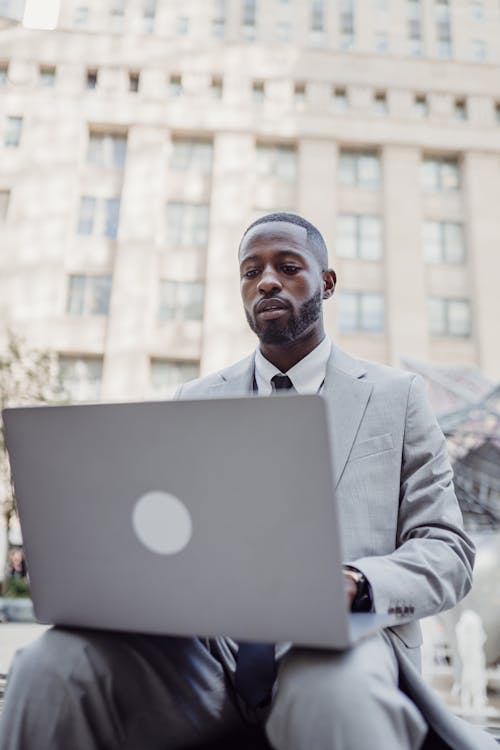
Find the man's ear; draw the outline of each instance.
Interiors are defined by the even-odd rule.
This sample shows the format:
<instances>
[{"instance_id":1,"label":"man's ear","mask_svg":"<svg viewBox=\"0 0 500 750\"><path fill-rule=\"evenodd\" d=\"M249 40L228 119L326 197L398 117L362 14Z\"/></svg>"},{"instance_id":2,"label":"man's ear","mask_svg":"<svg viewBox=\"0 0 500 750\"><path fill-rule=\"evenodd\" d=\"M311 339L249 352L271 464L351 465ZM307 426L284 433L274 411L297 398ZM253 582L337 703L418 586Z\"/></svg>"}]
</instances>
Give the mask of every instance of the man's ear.
<instances>
[{"instance_id":1,"label":"man's ear","mask_svg":"<svg viewBox=\"0 0 500 750\"><path fill-rule=\"evenodd\" d=\"M322 275L323 279L323 299L329 299L333 294L335 289L336 281L336 274L333 269L329 269L324 271Z\"/></svg>"}]
</instances>

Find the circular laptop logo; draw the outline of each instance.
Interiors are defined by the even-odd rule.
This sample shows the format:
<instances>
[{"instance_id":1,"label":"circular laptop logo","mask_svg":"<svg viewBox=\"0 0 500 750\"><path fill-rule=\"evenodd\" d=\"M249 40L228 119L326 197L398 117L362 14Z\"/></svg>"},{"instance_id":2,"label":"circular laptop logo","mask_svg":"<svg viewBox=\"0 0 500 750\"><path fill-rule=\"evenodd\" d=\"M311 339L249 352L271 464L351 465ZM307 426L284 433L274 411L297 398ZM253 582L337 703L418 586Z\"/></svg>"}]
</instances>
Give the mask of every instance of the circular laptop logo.
<instances>
[{"instance_id":1,"label":"circular laptop logo","mask_svg":"<svg viewBox=\"0 0 500 750\"><path fill-rule=\"evenodd\" d=\"M135 532L140 541L150 550L159 554L176 554L186 547L192 536L192 521L189 512L184 504L174 495L160 491L152 491L141 496L137 501L133 511L132 524Z\"/></svg>"}]
</instances>

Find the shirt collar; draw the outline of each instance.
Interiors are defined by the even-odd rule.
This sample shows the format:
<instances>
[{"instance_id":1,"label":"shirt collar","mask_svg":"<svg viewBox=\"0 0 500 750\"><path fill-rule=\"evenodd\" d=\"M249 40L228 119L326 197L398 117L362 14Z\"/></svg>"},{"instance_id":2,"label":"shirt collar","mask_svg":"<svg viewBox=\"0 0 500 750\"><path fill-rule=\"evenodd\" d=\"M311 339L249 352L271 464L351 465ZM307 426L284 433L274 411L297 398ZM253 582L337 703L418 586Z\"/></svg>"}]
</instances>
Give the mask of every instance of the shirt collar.
<instances>
[{"instance_id":1,"label":"shirt collar","mask_svg":"<svg viewBox=\"0 0 500 750\"><path fill-rule=\"evenodd\" d=\"M295 390L301 394L319 392L325 379L327 363L331 352L331 341L326 335L318 346L286 372L293 384ZM275 374L284 374L263 356L258 347L255 357L255 378L259 395L270 395L272 391L271 379Z\"/></svg>"}]
</instances>

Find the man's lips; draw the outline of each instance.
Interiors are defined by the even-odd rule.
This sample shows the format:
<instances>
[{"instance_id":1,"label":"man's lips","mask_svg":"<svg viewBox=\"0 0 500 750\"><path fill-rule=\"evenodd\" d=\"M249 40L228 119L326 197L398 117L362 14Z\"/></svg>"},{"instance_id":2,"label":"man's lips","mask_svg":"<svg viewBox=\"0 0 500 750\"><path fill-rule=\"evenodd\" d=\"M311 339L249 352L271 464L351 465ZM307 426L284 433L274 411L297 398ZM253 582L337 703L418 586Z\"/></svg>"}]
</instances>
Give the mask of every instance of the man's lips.
<instances>
[{"instance_id":1,"label":"man's lips","mask_svg":"<svg viewBox=\"0 0 500 750\"><path fill-rule=\"evenodd\" d=\"M282 301L276 298L271 298L262 300L256 305L255 312L256 314L265 316L266 318L269 317L283 313L288 307L288 305Z\"/></svg>"}]
</instances>

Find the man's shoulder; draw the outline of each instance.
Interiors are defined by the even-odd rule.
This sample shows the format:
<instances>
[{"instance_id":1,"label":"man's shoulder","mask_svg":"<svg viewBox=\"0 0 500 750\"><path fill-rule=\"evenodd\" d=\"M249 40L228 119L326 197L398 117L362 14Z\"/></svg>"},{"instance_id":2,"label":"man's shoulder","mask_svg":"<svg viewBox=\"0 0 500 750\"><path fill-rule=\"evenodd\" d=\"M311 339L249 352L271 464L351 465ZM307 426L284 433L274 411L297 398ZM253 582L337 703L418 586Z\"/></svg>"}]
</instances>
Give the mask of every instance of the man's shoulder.
<instances>
[{"instance_id":1,"label":"man's shoulder","mask_svg":"<svg viewBox=\"0 0 500 750\"><path fill-rule=\"evenodd\" d=\"M393 386L399 383L403 386L408 387L417 376L413 373L403 369L362 358L352 356L334 346L333 355L334 365L340 370L352 374L356 377L363 379L374 384L385 384Z\"/></svg>"},{"instance_id":2,"label":"man's shoulder","mask_svg":"<svg viewBox=\"0 0 500 750\"><path fill-rule=\"evenodd\" d=\"M209 394L216 387L234 378L244 377L250 370L253 367L254 353L233 364L223 368L217 371L187 382L181 385L177 390L175 396L177 398L202 398Z\"/></svg>"},{"instance_id":3,"label":"man's shoulder","mask_svg":"<svg viewBox=\"0 0 500 750\"><path fill-rule=\"evenodd\" d=\"M184 398L195 397L208 391L222 380L222 370L217 372L191 380L179 386L176 392L176 397L178 398L182 396Z\"/></svg>"},{"instance_id":4,"label":"man's shoulder","mask_svg":"<svg viewBox=\"0 0 500 750\"><path fill-rule=\"evenodd\" d=\"M418 376L413 373L403 369L368 360L361 360L366 369L366 378L375 382L400 383L408 386Z\"/></svg>"}]
</instances>

